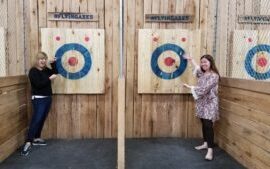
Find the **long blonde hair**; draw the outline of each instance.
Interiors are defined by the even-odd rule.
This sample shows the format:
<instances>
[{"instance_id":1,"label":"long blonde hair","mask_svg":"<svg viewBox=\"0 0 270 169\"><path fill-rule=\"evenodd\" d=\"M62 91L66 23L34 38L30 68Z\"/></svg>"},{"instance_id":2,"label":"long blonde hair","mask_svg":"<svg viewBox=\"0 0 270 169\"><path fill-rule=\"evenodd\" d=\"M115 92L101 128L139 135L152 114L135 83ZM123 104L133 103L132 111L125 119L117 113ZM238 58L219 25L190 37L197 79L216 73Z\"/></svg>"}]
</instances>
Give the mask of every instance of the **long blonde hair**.
<instances>
[{"instance_id":1,"label":"long blonde hair","mask_svg":"<svg viewBox=\"0 0 270 169\"><path fill-rule=\"evenodd\" d=\"M48 59L48 57L46 53L45 52L41 52L41 51L37 53L34 60L33 61L32 66L35 67L37 66L37 63L39 59Z\"/></svg>"}]
</instances>

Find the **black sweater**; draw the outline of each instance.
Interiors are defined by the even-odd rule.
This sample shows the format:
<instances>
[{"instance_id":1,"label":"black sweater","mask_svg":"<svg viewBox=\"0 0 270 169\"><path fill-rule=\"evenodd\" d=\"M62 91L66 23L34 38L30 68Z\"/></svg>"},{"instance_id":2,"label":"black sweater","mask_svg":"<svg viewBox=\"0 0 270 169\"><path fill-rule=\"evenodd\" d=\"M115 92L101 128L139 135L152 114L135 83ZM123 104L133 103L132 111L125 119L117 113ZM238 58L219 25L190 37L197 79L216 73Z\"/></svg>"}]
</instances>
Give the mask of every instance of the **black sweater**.
<instances>
[{"instance_id":1,"label":"black sweater","mask_svg":"<svg viewBox=\"0 0 270 169\"><path fill-rule=\"evenodd\" d=\"M47 67L42 70L37 69L36 67L32 67L29 72L29 77L31 85L32 95L49 96L53 95L52 94L51 80L49 78L52 74L56 74L58 73L56 69L55 63L51 63L52 69L47 68Z\"/></svg>"}]
</instances>

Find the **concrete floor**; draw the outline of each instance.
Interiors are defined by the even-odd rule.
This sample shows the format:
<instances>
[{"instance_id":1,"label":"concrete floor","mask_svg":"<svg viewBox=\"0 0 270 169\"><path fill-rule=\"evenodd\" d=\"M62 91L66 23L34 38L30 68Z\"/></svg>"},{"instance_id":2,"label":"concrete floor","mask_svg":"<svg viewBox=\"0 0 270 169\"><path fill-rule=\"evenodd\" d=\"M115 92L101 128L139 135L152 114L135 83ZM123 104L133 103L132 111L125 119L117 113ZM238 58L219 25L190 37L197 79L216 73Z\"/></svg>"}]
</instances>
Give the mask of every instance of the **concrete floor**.
<instances>
[{"instance_id":1,"label":"concrete floor","mask_svg":"<svg viewBox=\"0 0 270 169\"><path fill-rule=\"evenodd\" d=\"M108 139L87 139L83 140L47 140L48 146L34 146L28 156L20 156L20 149L7 159L0 165L0 169L115 169L116 164L117 160L117 147L116 140Z\"/></svg>"},{"instance_id":2,"label":"concrete floor","mask_svg":"<svg viewBox=\"0 0 270 169\"><path fill-rule=\"evenodd\" d=\"M135 139L127 140L126 155L127 159L126 160L127 169L243 169L245 168L226 153L226 152L217 147L214 148L214 152L215 156L213 161L208 161L204 160L206 150L199 151L194 149L194 147L201 144L203 142L199 139L189 139L162 138L158 139Z\"/></svg>"},{"instance_id":3,"label":"concrete floor","mask_svg":"<svg viewBox=\"0 0 270 169\"><path fill-rule=\"evenodd\" d=\"M117 161L117 143L115 139L85 139L83 140L48 140L48 145L43 147L33 147L31 153L26 157L20 155L20 149L2 163L0 165L0 169L115 169ZM244 167L238 163L225 152L219 148L215 146L215 159L210 162L204 160L205 151L196 151L193 147L200 144L201 140L196 139L157 138L159 139L126 139L126 169L243 169Z\"/></svg>"}]
</instances>

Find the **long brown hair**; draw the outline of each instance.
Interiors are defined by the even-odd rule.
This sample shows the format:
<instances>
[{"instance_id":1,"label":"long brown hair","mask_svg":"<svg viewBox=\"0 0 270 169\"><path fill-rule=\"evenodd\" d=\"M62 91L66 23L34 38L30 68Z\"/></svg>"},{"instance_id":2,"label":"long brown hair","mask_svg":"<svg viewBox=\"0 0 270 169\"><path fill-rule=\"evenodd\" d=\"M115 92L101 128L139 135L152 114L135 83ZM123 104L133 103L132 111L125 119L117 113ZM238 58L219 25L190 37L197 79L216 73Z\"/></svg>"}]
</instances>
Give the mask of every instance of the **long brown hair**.
<instances>
[{"instance_id":1,"label":"long brown hair","mask_svg":"<svg viewBox=\"0 0 270 169\"><path fill-rule=\"evenodd\" d=\"M204 58L208 60L210 63L210 70L216 73L216 75L217 73L220 79L220 75L218 70L215 64L214 60L212 56L208 54L203 55L200 59L201 60ZM204 70L202 68L201 69L204 73Z\"/></svg>"}]
</instances>

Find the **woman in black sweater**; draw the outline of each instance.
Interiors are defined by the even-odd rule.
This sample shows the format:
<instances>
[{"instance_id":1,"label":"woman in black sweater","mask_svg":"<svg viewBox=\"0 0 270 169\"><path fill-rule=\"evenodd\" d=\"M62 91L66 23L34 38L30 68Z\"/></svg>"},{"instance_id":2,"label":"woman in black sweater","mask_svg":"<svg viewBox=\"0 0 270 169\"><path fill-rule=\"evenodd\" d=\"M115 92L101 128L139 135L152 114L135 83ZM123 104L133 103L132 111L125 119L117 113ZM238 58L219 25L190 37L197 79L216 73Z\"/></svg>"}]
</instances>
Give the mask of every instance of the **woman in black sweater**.
<instances>
[{"instance_id":1,"label":"woman in black sweater","mask_svg":"<svg viewBox=\"0 0 270 169\"><path fill-rule=\"evenodd\" d=\"M32 145L46 145L46 142L42 139L40 138L42 129L46 118L51 106L52 100L52 92L51 81L55 79L57 76L56 74L58 73L55 66L55 59L51 61L50 62L52 69L51 69L46 66L47 64L47 58L48 60L47 54L43 52L39 52L36 57L36 62L34 66L30 69L29 73L29 77L31 85L32 100L33 110L33 114L28 133L26 142L22 151L21 154L27 156L29 153Z\"/></svg>"}]
</instances>

